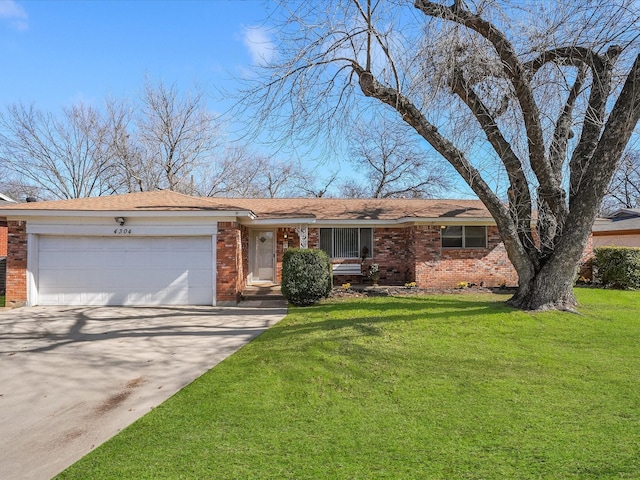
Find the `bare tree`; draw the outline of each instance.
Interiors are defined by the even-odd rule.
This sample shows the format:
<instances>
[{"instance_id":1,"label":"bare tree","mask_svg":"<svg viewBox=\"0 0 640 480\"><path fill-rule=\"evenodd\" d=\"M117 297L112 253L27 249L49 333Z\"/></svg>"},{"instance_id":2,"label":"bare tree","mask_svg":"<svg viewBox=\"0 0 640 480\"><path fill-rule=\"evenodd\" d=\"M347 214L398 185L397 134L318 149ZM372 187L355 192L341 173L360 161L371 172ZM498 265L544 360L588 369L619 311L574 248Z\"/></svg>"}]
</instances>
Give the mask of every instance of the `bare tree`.
<instances>
[{"instance_id":1,"label":"bare tree","mask_svg":"<svg viewBox=\"0 0 640 480\"><path fill-rule=\"evenodd\" d=\"M109 180L115 191L129 193L147 191L157 189L162 183L163 173L156 159L145 155L142 147L138 142L134 123L135 109L127 100L108 99L105 104L107 127L107 143L113 168L112 175Z\"/></svg>"},{"instance_id":2,"label":"bare tree","mask_svg":"<svg viewBox=\"0 0 640 480\"><path fill-rule=\"evenodd\" d=\"M196 189L197 194L204 196L250 197L259 198L296 197L305 193L304 187L310 184L310 180L304 171L299 161L285 161L256 154L241 146L234 146L226 149L225 153L222 157L214 159Z\"/></svg>"},{"instance_id":3,"label":"bare tree","mask_svg":"<svg viewBox=\"0 0 640 480\"><path fill-rule=\"evenodd\" d=\"M67 199L112 193L112 188L108 181L111 165L105 141L106 127L104 119L96 109L80 104L62 110L62 115L58 116L38 110L34 107L19 104L8 107L4 112L0 112L0 158L15 175L24 187L31 185L37 187L40 195L46 198Z\"/></svg>"},{"instance_id":4,"label":"bare tree","mask_svg":"<svg viewBox=\"0 0 640 480\"><path fill-rule=\"evenodd\" d=\"M626 151L622 157L619 165L610 183L602 205L601 213L605 214L609 214L618 209L623 208L640 208L640 151Z\"/></svg>"},{"instance_id":5,"label":"bare tree","mask_svg":"<svg viewBox=\"0 0 640 480\"><path fill-rule=\"evenodd\" d=\"M345 179L339 186L340 197L345 198L370 198L370 194L363 183L355 181L354 179Z\"/></svg>"},{"instance_id":6,"label":"bare tree","mask_svg":"<svg viewBox=\"0 0 640 480\"><path fill-rule=\"evenodd\" d=\"M133 151L135 163L144 170L132 174L132 178L138 178L139 188L162 188L189 193L194 193L194 177L199 175L199 170L208 164L219 145L218 124L214 115L207 111L203 90L197 90L186 96L180 96L175 86L167 87L161 82L155 86L148 80L145 85L136 122L136 135L135 144L139 150ZM140 186L145 183L140 180L143 175L148 175L149 168L157 182L156 185Z\"/></svg>"},{"instance_id":7,"label":"bare tree","mask_svg":"<svg viewBox=\"0 0 640 480\"><path fill-rule=\"evenodd\" d=\"M262 114L255 119L265 128L287 127L284 136L303 135L309 138L347 128L354 120L370 118L377 107L395 111L452 166L486 206L496 222L509 257L519 276L519 286L509 304L526 309L574 309L576 301L572 290L574 275L611 176L640 116L639 3L629 0L499 2L495 0L454 0L446 3L422 0L410 3L379 0L339 0L323 2L282 3L286 24L276 32L281 35L278 54L244 91L246 106L259 107Z\"/></svg>"},{"instance_id":8,"label":"bare tree","mask_svg":"<svg viewBox=\"0 0 640 480\"><path fill-rule=\"evenodd\" d=\"M381 118L365 124L358 125L349 135L353 146L350 161L356 170L364 175L360 180L350 180L342 185L341 191L348 197L393 198L424 198L436 196L448 183L445 171L436 159L428 158L434 155L420 150L417 138L406 124L397 124Z\"/></svg>"},{"instance_id":9,"label":"bare tree","mask_svg":"<svg viewBox=\"0 0 640 480\"><path fill-rule=\"evenodd\" d=\"M275 198L280 197L295 197L300 196L303 186L307 184L309 180L302 167L301 162L294 160L284 160L262 156L256 158L256 165L258 170L252 194L246 196Z\"/></svg>"},{"instance_id":10,"label":"bare tree","mask_svg":"<svg viewBox=\"0 0 640 480\"><path fill-rule=\"evenodd\" d=\"M316 176L315 171L308 171L305 175L307 180L300 187L305 196L318 198L331 197L331 187L338 177L338 172L335 170L332 174L329 170L329 176L324 178Z\"/></svg>"},{"instance_id":11,"label":"bare tree","mask_svg":"<svg viewBox=\"0 0 640 480\"><path fill-rule=\"evenodd\" d=\"M258 170L255 166L253 159L253 154L247 149L241 146L228 146L223 153L211 159L195 187L197 195L209 197L236 197L241 196L249 187L253 183Z\"/></svg>"},{"instance_id":12,"label":"bare tree","mask_svg":"<svg viewBox=\"0 0 640 480\"><path fill-rule=\"evenodd\" d=\"M203 92L199 90L190 95L180 95L175 86L169 88L160 83L156 86L147 80L142 98L135 102L111 99L106 102L104 110L82 105L62 109L61 115L43 112L32 106L13 105L0 114L0 157L19 179L24 188L37 188L40 196L46 198L74 198L124 192L145 191L163 188L194 194L194 184L204 174L204 170L215 158L219 141L219 128L216 118L207 111Z\"/></svg>"},{"instance_id":13,"label":"bare tree","mask_svg":"<svg viewBox=\"0 0 640 480\"><path fill-rule=\"evenodd\" d=\"M7 167L5 163L0 163L0 193L2 193L17 201L25 201L26 197L40 198L44 198L40 193L38 188L32 185L23 182L18 179L16 173Z\"/></svg>"}]
</instances>

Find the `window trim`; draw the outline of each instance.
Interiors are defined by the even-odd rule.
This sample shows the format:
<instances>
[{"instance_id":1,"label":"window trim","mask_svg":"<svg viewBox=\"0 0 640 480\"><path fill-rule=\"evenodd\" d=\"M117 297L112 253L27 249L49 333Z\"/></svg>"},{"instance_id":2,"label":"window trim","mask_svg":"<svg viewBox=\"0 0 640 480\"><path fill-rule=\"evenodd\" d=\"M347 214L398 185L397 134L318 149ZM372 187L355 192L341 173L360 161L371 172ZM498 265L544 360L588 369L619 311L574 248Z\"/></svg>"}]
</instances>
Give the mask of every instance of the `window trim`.
<instances>
[{"instance_id":1,"label":"window trim","mask_svg":"<svg viewBox=\"0 0 640 480\"><path fill-rule=\"evenodd\" d=\"M479 225L448 225L441 229L441 248L444 249L458 250L463 249L484 249L488 248L488 231L487 226ZM466 246L467 240L466 229L467 227L476 228L484 228L484 246ZM446 229L450 227L461 227L461 234L462 246L444 246L445 233ZM451 236L447 238L459 238ZM472 237L475 238L480 238L478 237Z\"/></svg>"},{"instance_id":2,"label":"window trim","mask_svg":"<svg viewBox=\"0 0 640 480\"><path fill-rule=\"evenodd\" d=\"M337 259L345 259L350 260L363 258L360 256L363 246L369 246L369 251L366 257L368 259L373 259L374 241L374 227L320 227L318 235L318 246L321 250L321 239L323 230L330 230L331 234L331 253L325 251L332 260ZM352 229L357 231L358 237L358 252L359 256L355 257L337 256L333 256L335 249L335 242L336 240L334 234L336 229ZM370 232L369 242L362 243L362 230L369 230Z\"/></svg>"}]
</instances>

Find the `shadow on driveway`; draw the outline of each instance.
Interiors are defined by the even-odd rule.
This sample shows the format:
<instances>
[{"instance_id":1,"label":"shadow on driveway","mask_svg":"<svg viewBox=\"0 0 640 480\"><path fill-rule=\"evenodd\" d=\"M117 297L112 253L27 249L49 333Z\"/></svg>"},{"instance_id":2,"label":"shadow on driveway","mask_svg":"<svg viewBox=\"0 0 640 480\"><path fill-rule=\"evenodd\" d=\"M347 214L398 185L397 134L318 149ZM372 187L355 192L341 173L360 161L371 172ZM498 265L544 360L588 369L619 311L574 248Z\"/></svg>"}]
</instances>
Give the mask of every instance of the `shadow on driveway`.
<instances>
[{"instance_id":1,"label":"shadow on driveway","mask_svg":"<svg viewBox=\"0 0 640 480\"><path fill-rule=\"evenodd\" d=\"M0 311L0 471L5 479L49 479L178 391L284 317L287 308L259 309L249 308L190 307L29 307Z\"/></svg>"}]
</instances>

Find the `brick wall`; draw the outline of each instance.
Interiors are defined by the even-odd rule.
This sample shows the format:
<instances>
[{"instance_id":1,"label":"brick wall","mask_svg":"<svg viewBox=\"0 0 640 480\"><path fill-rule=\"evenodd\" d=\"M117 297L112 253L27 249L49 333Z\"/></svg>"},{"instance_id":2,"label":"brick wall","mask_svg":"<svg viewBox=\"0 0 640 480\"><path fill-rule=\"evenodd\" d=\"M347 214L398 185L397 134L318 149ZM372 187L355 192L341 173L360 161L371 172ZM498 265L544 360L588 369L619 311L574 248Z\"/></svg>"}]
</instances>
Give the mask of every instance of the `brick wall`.
<instances>
[{"instance_id":1,"label":"brick wall","mask_svg":"<svg viewBox=\"0 0 640 480\"><path fill-rule=\"evenodd\" d=\"M247 227L240 225L241 253L241 268L236 284L238 292L242 292L242 291L246 285L246 280L249 274L249 252L250 246L249 231Z\"/></svg>"},{"instance_id":2,"label":"brick wall","mask_svg":"<svg viewBox=\"0 0 640 480\"><path fill-rule=\"evenodd\" d=\"M26 222L20 221L8 221L8 228L7 255L6 278L6 292L5 305L11 307L26 305L27 297L27 278L26 274L27 264L27 245Z\"/></svg>"},{"instance_id":3,"label":"brick wall","mask_svg":"<svg viewBox=\"0 0 640 480\"><path fill-rule=\"evenodd\" d=\"M308 228L308 248L319 248L319 228Z\"/></svg>"},{"instance_id":4,"label":"brick wall","mask_svg":"<svg viewBox=\"0 0 640 480\"><path fill-rule=\"evenodd\" d=\"M382 285L404 285L405 283L413 280L413 260L409 245L410 236L408 235L411 228L374 228L373 233L373 258L365 261L363 267L363 273L368 274L370 263L377 263L379 266L379 279L378 283Z\"/></svg>"},{"instance_id":5,"label":"brick wall","mask_svg":"<svg viewBox=\"0 0 640 480\"><path fill-rule=\"evenodd\" d=\"M578 267L578 276L588 280L593 280L593 273L594 251L594 243L593 234L590 234L588 238L580 261Z\"/></svg>"},{"instance_id":6,"label":"brick wall","mask_svg":"<svg viewBox=\"0 0 640 480\"><path fill-rule=\"evenodd\" d=\"M281 283L282 277L282 265L283 255L285 250L284 245L286 241L288 248L298 248L300 244L300 240L295 228L289 227L284 227L276 229L276 235L275 239L276 243L276 274L275 283Z\"/></svg>"},{"instance_id":7,"label":"brick wall","mask_svg":"<svg viewBox=\"0 0 640 480\"><path fill-rule=\"evenodd\" d=\"M441 244L441 226L413 226L398 228L374 228L373 258L363 262L362 271L366 274L371 263L378 263L380 272L379 285L402 285L413 280L422 288L454 288L461 282L468 282L486 286L517 285L517 275L500 240L497 227L488 227L488 247L481 249L442 249ZM368 282L367 276L359 276L335 275L334 284ZM316 228L309 231L309 248L317 247L319 230ZM355 258L348 262L359 263Z\"/></svg>"},{"instance_id":8,"label":"brick wall","mask_svg":"<svg viewBox=\"0 0 640 480\"><path fill-rule=\"evenodd\" d=\"M8 228L7 227L6 222L1 222L0 220L0 257L6 257L7 255Z\"/></svg>"},{"instance_id":9,"label":"brick wall","mask_svg":"<svg viewBox=\"0 0 640 480\"><path fill-rule=\"evenodd\" d=\"M505 248L500 239L497 227L487 227L487 248L477 248L461 249L455 248L445 249L441 248L441 235L439 226L427 227L413 227L415 254L415 280L420 287L427 288L449 288L456 287L461 281L491 287L504 284L512 286L517 284L517 273L508 258Z\"/></svg>"},{"instance_id":10,"label":"brick wall","mask_svg":"<svg viewBox=\"0 0 640 480\"><path fill-rule=\"evenodd\" d=\"M248 242L246 228L241 226L235 222L218 222L218 228L217 243L216 278L217 302L238 302L240 297L241 292L244 287L248 262L248 252L245 259L245 254L248 250Z\"/></svg>"},{"instance_id":11,"label":"brick wall","mask_svg":"<svg viewBox=\"0 0 640 480\"><path fill-rule=\"evenodd\" d=\"M6 221L0 221L0 295L4 295L6 290L6 258L7 252L8 230Z\"/></svg>"}]
</instances>

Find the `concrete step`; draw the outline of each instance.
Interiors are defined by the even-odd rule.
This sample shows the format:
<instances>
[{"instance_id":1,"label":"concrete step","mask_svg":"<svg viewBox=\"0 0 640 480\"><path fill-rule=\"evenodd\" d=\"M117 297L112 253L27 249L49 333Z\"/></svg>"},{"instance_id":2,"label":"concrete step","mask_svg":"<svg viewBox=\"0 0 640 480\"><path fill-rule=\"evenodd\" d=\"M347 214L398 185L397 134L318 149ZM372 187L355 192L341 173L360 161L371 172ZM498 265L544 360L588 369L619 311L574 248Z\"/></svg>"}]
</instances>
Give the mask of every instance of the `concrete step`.
<instances>
[{"instance_id":1,"label":"concrete step","mask_svg":"<svg viewBox=\"0 0 640 480\"><path fill-rule=\"evenodd\" d=\"M241 295L242 301L255 300L279 300L284 299L279 285L253 285L251 286L247 286L243 291Z\"/></svg>"}]
</instances>

